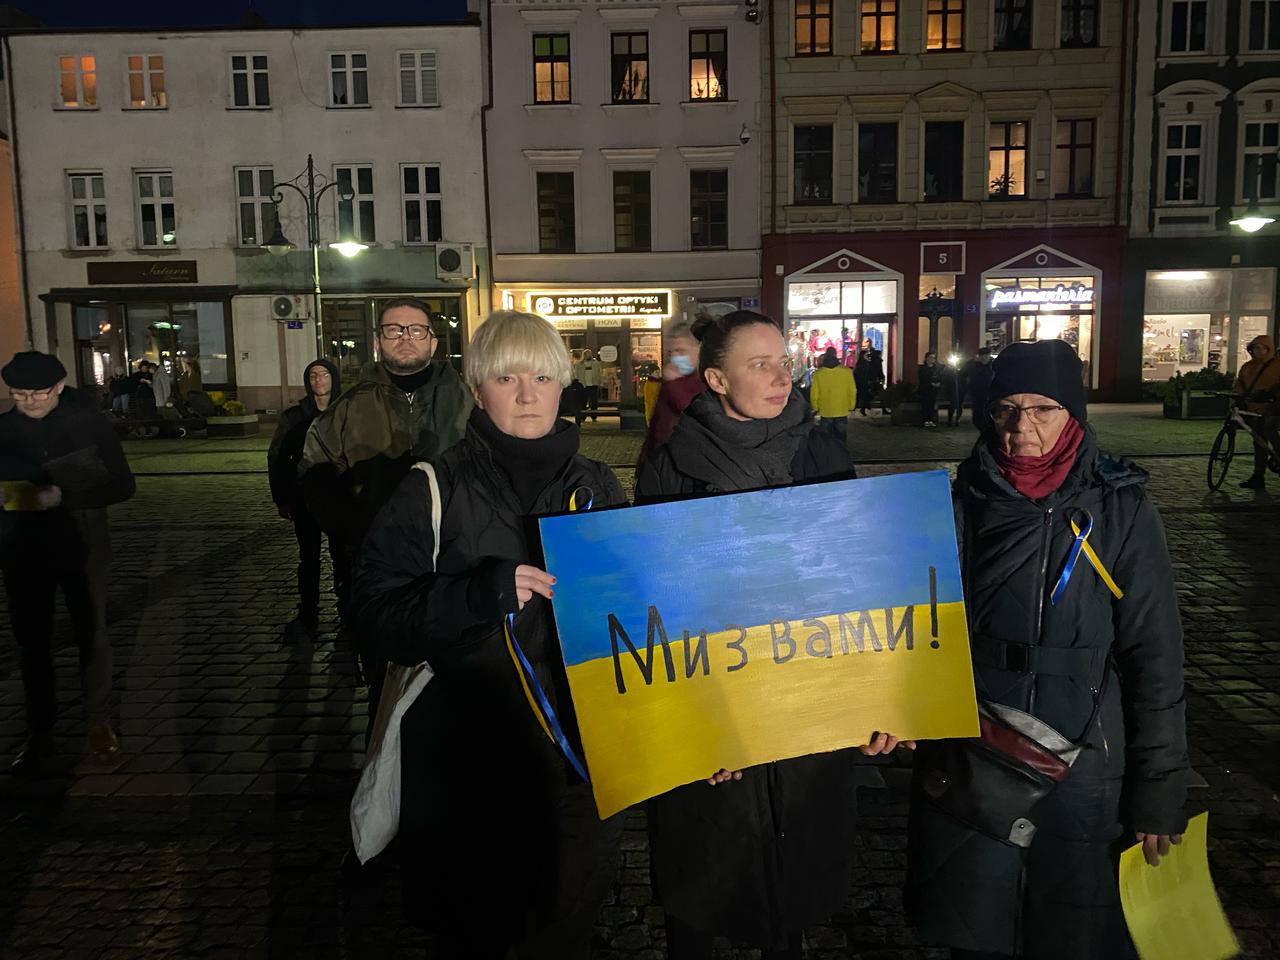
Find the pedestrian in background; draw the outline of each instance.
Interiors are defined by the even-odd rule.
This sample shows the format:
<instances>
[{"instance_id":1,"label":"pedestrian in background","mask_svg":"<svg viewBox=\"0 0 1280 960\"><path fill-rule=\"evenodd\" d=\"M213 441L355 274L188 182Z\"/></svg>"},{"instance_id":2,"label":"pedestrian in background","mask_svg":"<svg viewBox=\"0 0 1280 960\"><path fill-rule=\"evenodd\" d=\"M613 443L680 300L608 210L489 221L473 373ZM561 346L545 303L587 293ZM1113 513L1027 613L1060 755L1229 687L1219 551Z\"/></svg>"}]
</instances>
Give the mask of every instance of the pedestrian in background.
<instances>
[{"instance_id":1,"label":"pedestrian in background","mask_svg":"<svg viewBox=\"0 0 1280 960\"><path fill-rule=\"evenodd\" d=\"M962 392L970 400L973 425L980 430L986 426L986 422L989 392L993 376L992 353L988 347L982 347L977 352L976 356L968 361L962 368Z\"/></svg>"},{"instance_id":2,"label":"pedestrian in background","mask_svg":"<svg viewBox=\"0 0 1280 960\"><path fill-rule=\"evenodd\" d=\"M661 445L669 438L680 417L689 404L706 386L697 368L698 343L692 334L690 324L680 321L669 327L665 336L668 358L662 372L663 382L649 427L637 461L637 468Z\"/></svg>"},{"instance_id":3,"label":"pedestrian in background","mask_svg":"<svg viewBox=\"0 0 1280 960\"><path fill-rule=\"evenodd\" d=\"M885 376L881 352L874 348L871 338L864 338L854 368L855 383L858 400L858 408L863 417L867 416L870 403L883 387L885 380Z\"/></svg>"},{"instance_id":4,"label":"pedestrian in background","mask_svg":"<svg viewBox=\"0 0 1280 960\"><path fill-rule=\"evenodd\" d=\"M942 390L943 369L937 362L936 352L927 352L923 363L918 366L918 389L921 407L921 415L922 425L926 427L936 427L938 398Z\"/></svg>"},{"instance_id":5,"label":"pedestrian in background","mask_svg":"<svg viewBox=\"0 0 1280 960\"><path fill-rule=\"evenodd\" d=\"M822 362L813 375L810 392L810 403L819 421L819 428L830 432L843 443L847 443L848 417L856 402L856 387L853 373L839 361L834 347L827 347Z\"/></svg>"},{"instance_id":6,"label":"pedestrian in background","mask_svg":"<svg viewBox=\"0 0 1280 960\"><path fill-rule=\"evenodd\" d=\"M955 960L1110 960L1134 956L1120 904L1114 849L1138 839L1148 863L1156 864L1183 832L1187 765L1182 635L1174 579L1160 516L1146 494L1146 472L1100 451L1088 421L1081 363L1073 347L1059 340L1009 345L996 360L990 393L992 422L958 472L955 487L962 572L976 687L981 702L1020 711L1082 749L1064 779L1019 818L1035 826L1016 838L1003 820L1000 837L978 828L969 812L1009 805L990 778L966 777L966 741L922 742L914 763L907 898L908 909L925 943L950 946ZM1098 562L1078 553L1079 530L1085 531Z\"/></svg>"},{"instance_id":7,"label":"pedestrian in background","mask_svg":"<svg viewBox=\"0 0 1280 960\"><path fill-rule=\"evenodd\" d=\"M0 509L20 490L30 490L31 502L20 502L2 559L10 621L19 649L26 710L27 740L11 763L14 774L33 775L55 753L54 728L57 712L53 651L56 592L61 588L79 653L87 726L87 751L102 758L117 752L120 744L111 722L112 663L106 612L110 549L107 508L132 497L136 483L109 419L99 411L92 397L66 385L67 372L58 357L34 351L17 354L0 372L15 406L0 417L0 447L9 476L0 477Z\"/></svg>"},{"instance_id":8,"label":"pedestrian in background","mask_svg":"<svg viewBox=\"0 0 1280 960\"><path fill-rule=\"evenodd\" d=\"M1269 336L1261 335L1251 340L1247 347L1251 359L1241 366L1233 390L1246 410L1262 415L1254 421L1255 429L1273 444L1277 443L1277 424L1280 420L1280 361L1276 358L1274 344ZM1249 489L1265 489L1265 479L1269 454L1265 445L1254 441L1254 473L1239 486Z\"/></svg>"},{"instance_id":9,"label":"pedestrian in background","mask_svg":"<svg viewBox=\"0 0 1280 960\"><path fill-rule=\"evenodd\" d=\"M626 503L621 487L609 467L579 454L579 428L556 416L562 388L570 382L570 362L562 340L551 323L533 314L502 311L481 324L466 353L466 380L476 399L464 439L433 462L435 487L425 471L413 469L375 519L359 556L353 602L364 642L377 647L379 658L410 667L427 661L434 675L403 716L399 851L406 918L436 931L443 960L587 960L598 909L615 880L623 814L600 821L589 785L580 779L541 728L508 652L504 631L510 628L576 751L582 752L550 605L555 577L535 566L526 532L537 517L592 505L598 508Z\"/></svg>"},{"instance_id":10,"label":"pedestrian in background","mask_svg":"<svg viewBox=\"0 0 1280 960\"><path fill-rule=\"evenodd\" d=\"M317 359L308 364L303 373L305 395L301 402L290 407L282 413L267 454L269 485L272 498L281 517L291 521L298 546L297 590L299 598L297 614L285 627L285 636L288 641L313 640L318 634L321 566L320 557L322 529L308 508L298 476L298 466L310 425L324 411L341 391L339 367L329 359ZM333 569L335 595L345 595L347 585L338 581L346 575L346 566L338 556L334 538L329 536L328 543Z\"/></svg>"},{"instance_id":11,"label":"pedestrian in background","mask_svg":"<svg viewBox=\"0 0 1280 960\"><path fill-rule=\"evenodd\" d=\"M590 349L584 349L579 360L573 370L573 378L579 381L585 389L584 411L595 422L598 418L598 411L601 385L602 381L602 365L600 360L596 359Z\"/></svg>"},{"instance_id":12,"label":"pedestrian in background","mask_svg":"<svg viewBox=\"0 0 1280 960\"><path fill-rule=\"evenodd\" d=\"M940 393L942 404L947 409L947 427L954 427L962 417L963 402L959 372L954 363L950 361L946 364L942 365Z\"/></svg>"}]
</instances>

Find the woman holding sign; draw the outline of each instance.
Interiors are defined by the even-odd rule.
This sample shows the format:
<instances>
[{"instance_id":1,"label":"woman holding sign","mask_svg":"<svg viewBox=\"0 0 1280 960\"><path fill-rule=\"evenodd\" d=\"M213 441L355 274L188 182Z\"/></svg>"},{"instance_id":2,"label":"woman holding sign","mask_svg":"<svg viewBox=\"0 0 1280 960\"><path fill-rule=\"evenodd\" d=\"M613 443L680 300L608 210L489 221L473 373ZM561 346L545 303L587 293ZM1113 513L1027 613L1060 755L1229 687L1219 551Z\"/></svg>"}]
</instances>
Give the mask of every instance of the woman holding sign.
<instances>
[{"instance_id":1,"label":"woman holding sign","mask_svg":"<svg viewBox=\"0 0 1280 960\"><path fill-rule=\"evenodd\" d=\"M492 315L477 331L466 355L466 379L477 400L464 438L427 469L413 469L377 515L355 566L353 608L363 643L375 645L384 660L409 667L427 661L435 674L403 718L400 845L407 919L435 929L446 960L585 960L598 908L616 876L620 817L600 822L590 791L551 736L565 740L575 758L581 753L550 609L555 578L529 563L531 517L626 502L610 468L578 454L578 427L557 418L560 393L572 374L563 341L546 319L505 310Z\"/></svg>"},{"instance_id":2,"label":"woman holding sign","mask_svg":"<svg viewBox=\"0 0 1280 960\"><path fill-rule=\"evenodd\" d=\"M762 946L764 960L799 960L803 927L828 917L843 906L854 841L853 760L848 750L776 762L742 771L718 771L708 781L689 784L656 798L650 806L651 852L655 885L666 913L668 960L710 960L715 933ZM855 470L846 444L829 432L814 430L814 413L792 385L790 356L778 324L761 314L740 310L721 317L701 317L692 330L699 343L699 367L710 389L694 398L667 441L637 472L637 501L777 487L808 480L852 478ZM881 733L864 752L890 752L899 741Z\"/></svg>"},{"instance_id":3,"label":"woman holding sign","mask_svg":"<svg viewBox=\"0 0 1280 960\"><path fill-rule=\"evenodd\" d=\"M1074 348L1060 340L1009 345L995 360L985 432L958 472L955 488L966 598L983 736L975 740L922 743L915 764L907 900L925 942L952 946L954 958L1020 957L1029 960L1112 960L1133 955L1119 900L1114 847L1139 841L1152 865L1182 837L1187 764L1183 688L1183 644L1173 577L1161 519L1144 492L1147 474L1131 463L1102 454L1087 420L1082 366Z\"/></svg>"}]
</instances>

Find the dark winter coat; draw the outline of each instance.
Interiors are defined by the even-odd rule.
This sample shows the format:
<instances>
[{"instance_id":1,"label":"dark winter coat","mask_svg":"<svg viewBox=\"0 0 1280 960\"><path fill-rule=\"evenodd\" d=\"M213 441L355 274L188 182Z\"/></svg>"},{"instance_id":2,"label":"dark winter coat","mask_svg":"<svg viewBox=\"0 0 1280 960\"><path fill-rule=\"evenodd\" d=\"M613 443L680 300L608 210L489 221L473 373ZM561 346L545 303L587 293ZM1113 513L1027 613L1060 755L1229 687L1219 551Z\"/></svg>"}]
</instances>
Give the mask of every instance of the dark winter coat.
<instances>
[{"instance_id":1,"label":"dark winter coat","mask_svg":"<svg viewBox=\"0 0 1280 960\"><path fill-rule=\"evenodd\" d=\"M332 381L332 387L329 398L331 404L339 395L341 390L340 371L337 365L328 359L317 359L308 364L303 374L306 395L299 403L286 409L281 415L267 454L269 484L273 502L280 506L289 505L295 509L302 506L302 490L298 478L298 465L301 459L307 433L311 424L321 412L317 406L309 377L312 368L318 365L329 371Z\"/></svg>"},{"instance_id":2,"label":"dark winter coat","mask_svg":"<svg viewBox=\"0 0 1280 960\"><path fill-rule=\"evenodd\" d=\"M843 905L855 837L853 751L840 751L766 764L745 770L741 781L712 786L702 780L677 788L650 803L651 854L654 884L665 910L698 929L769 947L785 947L788 935L829 916ZM679 446L689 435L685 421L699 414L699 400L687 409L670 440L641 466L637 479L637 502L709 492L709 484L679 471ZM848 449L830 433L813 431L810 427L797 447L790 471L791 482L853 477L855 473Z\"/></svg>"},{"instance_id":3,"label":"dark winter coat","mask_svg":"<svg viewBox=\"0 0 1280 960\"><path fill-rule=\"evenodd\" d=\"M312 423L305 440L299 474L309 510L325 532L357 545L375 514L416 460L432 460L462 438L474 399L452 366L439 360L431 364L432 376L411 395L392 383L383 363L370 364L357 383L340 396Z\"/></svg>"},{"instance_id":4,"label":"dark winter coat","mask_svg":"<svg viewBox=\"0 0 1280 960\"><path fill-rule=\"evenodd\" d=\"M964 395L981 404L986 402L994 376L994 369L991 361L984 362L979 359L975 358L968 361L962 369L962 375Z\"/></svg>"},{"instance_id":5,"label":"dark winter coat","mask_svg":"<svg viewBox=\"0 0 1280 960\"><path fill-rule=\"evenodd\" d=\"M1037 829L1028 852L965 828L930 804L921 787L933 751L956 749L945 741L920 745L915 760L917 779L913 798L907 901L924 941L1039 960L1107 960L1129 956L1129 943L1119 903L1114 844L1132 844L1134 831L1168 835L1184 830L1186 756L1182 636L1173 577L1161 519L1145 493L1146 473L1131 463L1098 453L1093 429L1087 427L1075 465L1059 490L1039 503L1020 495L1000 476L987 443L982 441L958 471L955 492L976 685L979 696L1029 712L1086 747L1065 781L1030 814ZM1074 539L1069 520L1086 509L1095 521L1089 541L1125 595L1118 600L1082 557L1059 604L1048 600ZM1101 710L1086 732L1099 689Z\"/></svg>"},{"instance_id":6,"label":"dark winter coat","mask_svg":"<svg viewBox=\"0 0 1280 960\"><path fill-rule=\"evenodd\" d=\"M881 352L873 348L869 350L859 350L858 355L854 368L854 373L859 393L878 387L884 383L885 377Z\"/></svg>"},{"instance_id":7,"label":"dark winter coat","mask_svg":"<svg viewBox=\"0 0 1280 960\"><path fill-rule=\"evenodd\" d=\"M375 645L380 657L405 666L428 661L435 675L403 718L400 846L406 915L424 926L439 917L475 916L487 928L512 921L518 909L494 909L499 904L547 907L555 893L558 863L555 808L579 780L542 731L526 699L504 641L502 626L506 614L516 614L515 633L575 747L579 740L548 602L536 595L519 613L514 580L517 565L540 562L533 516L567 511L573 492L589 487L595 509L626 503L623 491L607 465L573 454L535 498L529 516L520 506L513 486L490 445L473 424L463 440L435 461L442 502L440 552L434 567L429 483L424 473L413 469L382 508L366 536L356 566L353 607L362 642ZM575 426L560 420L556 430L578 432Z\"/></svg>"},{"instance_id":8,"label":"dark winter coat","mask_svg":"<svg viewBox=\"0 0 1280 960\"><path fill-rule=\"evenodd\" d=\"M93 395L66 386L57 405L45 418L33 419L13 408L0 416L0 468L6 475L0 479L30 481L38 486L57 485L62 489L62 505L52 510L0 512L0 553L5 558L37 562L36 557L72 549L80 540L71 514L76 511L97 510L128 499L135 493L136 482L108 417L98 410Z\"/></svg>"}]
</instances>

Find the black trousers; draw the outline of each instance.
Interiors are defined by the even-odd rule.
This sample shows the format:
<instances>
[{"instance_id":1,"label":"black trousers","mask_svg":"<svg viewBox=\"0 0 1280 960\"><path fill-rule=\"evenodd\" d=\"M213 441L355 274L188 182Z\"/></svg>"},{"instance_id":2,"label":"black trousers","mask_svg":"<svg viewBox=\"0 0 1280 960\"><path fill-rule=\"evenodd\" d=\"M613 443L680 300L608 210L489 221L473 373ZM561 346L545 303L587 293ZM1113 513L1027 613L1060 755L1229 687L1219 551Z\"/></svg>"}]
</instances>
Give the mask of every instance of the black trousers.
<instances>
[{"instance_id":1,"label":"black trousers","mask_svg":"<svg viewBox=\"0 0 1280 960\"><path fill-rule=\"evenodd\" d=\"M665 919L668 960L711 960L713 953L713 944L714 936L697 929L672 915L668 914ZM793 933L788 938L788 947L782 950L761 950L761 960L802 960L802 933Z\"/></svg>"},{"instance_id":2,"label":"black trousers","mask_svg":"<svg viewBox=\"0 0 1280 960\"><path fill-rule=\"evenodd\" d=\"M593 420L595 420L598 410L600 391L600 385L584 386L585 394L585 400L583 409L590 412Z\"/></svg>"},{"instance_id":3,"label":"black trousers","mask_svg":"<svg viewBox=\"0 0 1280 960\"><path fill-rule=\"evenodd\" d=\"M321 541L323 534L320 527L301 502L295 502L292 506L292 520L299 551L299 561L297 571L297 589L299 598L298 619L314 633L318 625L320 593L321 557ZM337 597L340 617L344 614L347 589L347 576L349 564L332 537L328 539L328 549L332 564L334 581L334 592Z\"/></svg>"},{"instance_id":4,"label":"black trousers","mask_svg":"<svg viewBox=\"0 0 1280 960\"><path fill-rule=\"evenodd\" d=\"M937 403L938 395L936 391L930 389L922 388L919 392L919 397L921 405L922 423L936 422L937 418Z\"/></svg>"},{"instance_id":5,"label":"black trousers","mask_svg":"<svg viewBox=\"0 0 1280 960\"><path fill-rule=\"evenodd\" d=\"M988 405L987 394L971 393L972 413L972 421L974 426L980 430L985 427L988 416Z\"/></svg>"},{"instance_id":6,"label":"black trousers","mask_svg":"<svg viewBox=\"0 0 1280 960\"><path fill-rule=\"evenodd\" d=\"M51 734L57 713L54 659L54 621L57 590L62 590L79 654L81 682L84 694L86 719L91 723L109 720L112 683L112 656L106 626L107 577L111 558L106 509L75 511L72 515L75 533L72 542L52 545L50 553L41 559L25 558L24 564L5 567L4 576L11 624L19 649L29 736L45 736Z\"/></svg>"}]
</instances>

